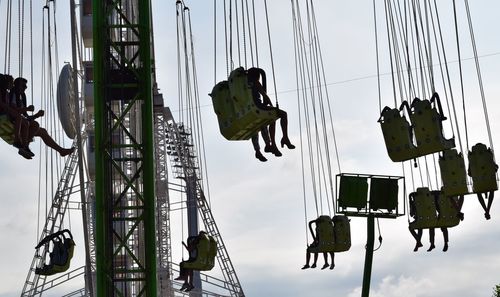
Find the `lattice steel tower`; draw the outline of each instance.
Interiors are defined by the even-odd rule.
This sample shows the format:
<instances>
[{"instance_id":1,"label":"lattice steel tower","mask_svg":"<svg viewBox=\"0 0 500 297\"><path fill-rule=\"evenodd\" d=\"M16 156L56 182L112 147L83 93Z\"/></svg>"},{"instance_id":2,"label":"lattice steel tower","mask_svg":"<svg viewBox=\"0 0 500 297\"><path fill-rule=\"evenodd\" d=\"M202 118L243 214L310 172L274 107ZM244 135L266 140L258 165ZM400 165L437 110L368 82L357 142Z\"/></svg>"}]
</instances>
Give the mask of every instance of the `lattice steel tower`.
<instances>
[{"instance_id":1,"label":"lattice steel tower","mask_svg":"<svg viewBox=\"0 0 500 297\"><path fill-rule=\"evenodd\" d=\"M97 296L142 296L153 297L157 295L155 225L155 178L153 142L152 64L151 55L151 13L149 0L93 0L94 97L95 103L96 184L96 270Z\"/></svg>"}]
</instances>

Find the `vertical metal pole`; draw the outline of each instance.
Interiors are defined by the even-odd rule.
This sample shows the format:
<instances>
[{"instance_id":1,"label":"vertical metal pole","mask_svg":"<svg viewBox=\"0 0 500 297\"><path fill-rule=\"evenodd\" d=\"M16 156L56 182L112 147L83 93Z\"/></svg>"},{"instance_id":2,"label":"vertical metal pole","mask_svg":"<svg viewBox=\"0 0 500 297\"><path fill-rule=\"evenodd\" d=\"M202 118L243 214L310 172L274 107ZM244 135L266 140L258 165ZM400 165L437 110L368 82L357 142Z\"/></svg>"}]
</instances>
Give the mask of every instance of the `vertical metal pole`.
<instances>
[{"instance_id":1,"label":"vertical metal pole","mask_svg":"<svg viewBox=\"0 0 500 297\"><path fill-rule=\"evenodd\" d=\"M374 215L370 214L367 218L367 238L366 251L364 269L363 282L362 293L361 297L369 297L371 277L373 259L374 239L375 228L374 225Z\"/></svg>"},{"instance_id":2,"label":"vertical metal pole","mask_svg":"<svg viewBox=\"0 0 500 297\"><path fill-rule=\"evenodd\" d=\"M102 143L105 136L103 129L105 127L104 118L104 89L103 85L105 56L104 39L104 35L106 31L104 24L105 1L101 0L93 0L92 4L93 22L93 65L94 87L94 105L95 127L95 161L96 171L95 186L96 220L95 233L96 263L96 284L97 288L96 292L98 297L112 296L112 289L109 285L109 280L106 274L106 231L107 217L105 204L106 202L106 192L104 180L105 176L104 171L104 149Z\"/></svg>"},{"instance_id":3,"label":"vertical metal pole","mask_svg":"<svg viewBox=\"0 0 500 297\"><path fill-rule=\"evenodd\" d=\"M155 210L155 173L153 119L153 93L152 74L153 76L151 49L152 45L151 24L152 24L150 6L150 0L138 0L139 10L140 54L143 65L142 70L142 93L144 102L142 108L142 114L143 150L143 161L144 171L143 180L144 208L144 216L146 268L146 280L147 278L146 293L146 297L155 297L157 294L157 285L156 268L157 264L156 257L156 233Z\"/></svg>"},{"instance_id":4,"label":"vertical metal pole","mask_svg":"<svg viewBox=\"0 0 500 297\"><path fill-rule=\"evenodd\" d=\"M198 213L197 200L196 175L186 177L186 186L187 208L188 232L189 236L195 236L199 234ZM201 291L202 285L199 271L193 271L193 285ZM202 296L195 292L191 292L189 296L193 297Z\"/></svg>"},{"instance_id":5,"label":"vertical metal pole","mask_svg":"<svg viewBox=\"0 0 500 297\"><path fill-rule=\"evenodd\" d=\"M76 7L74 0L70 0L71 31L72 49L72 57L73 71L72 75L73 79L73 87L75 94L75 100L74 104L75 108L75 126L77 141L78 165L78 169L80 184L80 193L82 205L82 218L84 230L85 252L86 253L85 260L86 263L85 268L85 278L86 286L85 284L86 296L94 297L91 270L90 250L88 242L89 242L87 229L89 223L87 219L87 209L84 185L85 178L84 178L82 150L83 150L81 132L81 126L78 85L78 77L77 73L78 69L78 63L76 50L77 44L76 35L77 37L76 22L77 22L75 13Z\"/></svg>"}]
</instances>

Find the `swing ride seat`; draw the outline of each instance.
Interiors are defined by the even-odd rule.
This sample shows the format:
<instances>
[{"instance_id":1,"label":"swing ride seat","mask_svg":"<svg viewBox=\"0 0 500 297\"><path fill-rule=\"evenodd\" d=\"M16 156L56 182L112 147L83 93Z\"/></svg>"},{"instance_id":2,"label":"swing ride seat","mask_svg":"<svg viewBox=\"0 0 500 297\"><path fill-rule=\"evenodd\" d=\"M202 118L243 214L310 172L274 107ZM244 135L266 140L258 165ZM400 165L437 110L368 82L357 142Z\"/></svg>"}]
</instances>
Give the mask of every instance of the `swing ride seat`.
<instances>
[{"instance_id":1,"label":"swing ride seat","mask_svg":"<svg viewBox=\"0 0 500 297\"><path fill-rule=\"evenodd\" d=\"M210 236L206 234L200 234L198 240L197 247L196 245L197 253L197 257L192 261L185 261L181 262L181 268L203 271L211 270L213 268L217 251L217 244L215 240Z\"/></svg>"},{"instance_id":2,"label":"swing ride seat","mask_svg":"<svg viewBox=\"0 0 500 297\"><path fill-rule=\"evenodd\" d=\"M439 207L439 212L436 227L443 228L450 228L456 226L460 223L459 212L455 206L457 202L457 196L451 197L446 197L442 191L432 191L433 195L439 195L437 200Z\"/></svg>"},{"instance_id":3,"label":"swing ride seat","mask_svg":"<svg viewBox=\"0 0 500 297\"><path fill-rule=\"evenodd\" d=\"M313 246L308 247L307 251L311 253L340 252L348 251L350 249L351 245L350 224L347 216L334 216L332 220L329 216L320 216L316 221L316 229L319 240L318 244Z\"/></svg>"},{"instance_id":4,"label":"swing ride seat","mask_svg":"<svg viewBox=\"0 0 500 297\"><path fill-rule=\"evenodd\" d=\"M431 191L427 188L418 188L417 191L409 195L415 194L414 195L416 217L415 221L410 223L410 229L449 228L459 225L460 220L458 215L458 211L453 204L456 197L446 197L442 191ZM437 213L435 201L435 197L437 197L437 201L439 208L439 216Z\"/></svg>"},{"instance_id":5,"label":"swing ride seat","mask_svg":"<svg viewBox=\"0 0 500 297\"><path fill-rule=\"evenodd\" d=\"M498 165L494 162L494 156L492 150L482 143L478 143L473 146L471 152L470 150L468 154L469 162L469 166L468 173L471 177L473 181L473 193L482 193L487 192L494 191L498 190L498 186L496 177L496 173L498 169Z\"/></svg>"},{"instance_id":6,"label":"swing ride seat","mask_svg":"<svg viewBox=\"0 0 500 297\"><path fill-rule=\"evenodd\" d=\"M215 265L215 257L216 259L218 245L216 240L211 236L208 236L210 241L209 252L208 251L207 264L204 270L207 271L211 270Z\"/></svg>"},{"instance_id":7,"label":"swing ride seat","mask_svg":"<svg viewBox=\"0 0 500 297\"><path fill-rule=\"evenodd\" d=\"M383 178L372 177L370 184L370 209L374 210L385 209L389 212L391 212L397 208L398 200L398 190L399 188L397 179Z\"/></svg>"},{"instance_id":8,"label":"swing ride seat","mask_svg":"<svg viewBox=\"0 0 500 297\"><path fill-rule=\"evenodd\" d=\"M231 126L235 119L234 105L232 101L229 89L229 85L228 81L221 81L215 85L210 95L212 98L213 107L218 119L220 132L226 139L236 133L231 129L235 129Z\"/></svg>"},{"instance_id":9,"label":"swing ride seat","mask_svg":"<svg viewBox=\"0 0 500 297\"><path fill-rule=\"evenodd\" d=\"M410 229L418 229L433 228L437 223L437 216L434 198L429 189L425 187L426 188L417 188L417 191L410 194L410 196L414 194L415 212L416 216L414 221L410 223Z\"/></svg>"},{"instance_id":10,"label":"swing ride seat","mask_svg":"<svg viewBox=\"0 0 500 297\"><path fill-rule=\"evenodd\" d=\"M382 129L388 155L393 162L400 162L412 159L417 156L417 149L413 143L411 135L411 128L405 116L400 114L400 112L397 108L391 109L387 107L382 111L379 121Z\"/></svg>"},{"instance_id":11,"label":"swing ride seat","mask_svg":"<svg viewBox=\"0 0 500 297\"><path fill-rule=\"evenodd\" d=\"M447 197L464 195L468 194L467 179L464 159L462 153L458 153L456 149L451 149L443 151L439 158L439 165L441 173L441 178L443 182L442 190L445 196Z\"/></svg>"},{"instance_id":12,"label":"swing ride seat","mask_svg":"<svg viewBox=\"0 0 500 297\"><path fill-rule=\"evenodd\" d=\"M74 241L70 238L65 238L64 241L63 246L59 248L54 247L54 249L50 255L51 259L49 264L44 264L43 268L37 268L35 271L36 274L41 275L48 276L64 272L68 270L70 266L71 260L73 258L75 245Z\"/></svg>"},{"instance_id":13,"label":"swing ride seat","mask_svg":"<svg viewBox=\"0 0 500 297\"><path fill-rule=\"evenodd\" d=\"M340 186L338 202L340 207L344 209L349 207L354 208L361 209L366 208L367 203L368 185L367 177L352 176L348 176L342 175L340 181Z\"/></svg>"},{"instance_id":14,"label":"swing ride seat","mask_svg":"<svg viewBox=\"0 0 500 297\"><path fill-rule=\"evenodd\" d=\"M227 83L228 87L227 89L224 82L217 84L210 95L212 98L214 109L218 117L220 132L227 140L247 140L260 131L263 127L275 122L278 118L277 110L264 110L257 107L254 102L250 86L248 85L246 72L241 66L231 72Z\"/></svg>"},{"instance_id":15,"label":"swing ride seat","mask_svg":"<svg viewBox=\"0 0 500 297\"><path fill-rule=\"evenodd\" d=\"M7 115L3 114L1 115L0 116L0 137L6 142L11 145L13 144L14 140L14 126Z\"/></svg>"},{"instance_id":16,"label":"swing ride seat","mask_svg":"<svg viewBox=\"0 0 500 297\"><path fill-rule=\"evenodd\" d=\"M442 122L445 118L438 112L436 108L431 106L431 102L428 100L420 100L419 98L415 98L411 105L412 111L410 115L410 119L414 130L417 146L418 156L423 156L453 148L455 147L455 142L453 138L449 139L444 139L442 128Z\"/></svg>"}]
</instances>

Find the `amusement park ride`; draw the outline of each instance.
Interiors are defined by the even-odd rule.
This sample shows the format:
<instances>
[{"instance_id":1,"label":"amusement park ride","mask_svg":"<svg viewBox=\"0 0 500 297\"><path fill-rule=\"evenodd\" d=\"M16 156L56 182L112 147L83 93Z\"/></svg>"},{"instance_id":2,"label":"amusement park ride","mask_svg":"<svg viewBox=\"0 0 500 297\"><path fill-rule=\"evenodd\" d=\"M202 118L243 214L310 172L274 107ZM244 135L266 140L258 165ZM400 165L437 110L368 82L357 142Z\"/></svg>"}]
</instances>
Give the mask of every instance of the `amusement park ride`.
<instances>
[{"instance_id":1,"label":"amusement park ride","mask_svg":"<svg viewBox=\"0 0 500 297\"><path fill-rule=\"evenodd\" d=\"M222 296L241 297L245 294L211 210L208 195L208 182L204 179L203 132L196 112L181 116L178 123L159 90L156 72L151 0L70 0L72 62L62 67L57 84L57 102L61 126L75 149L65 160L22 291L20 296L41 296L70 280L84 278L84 287L64 296ZM315 255L314 267L319 253L332 254L331 270L334 266L334 253L349 251L351 244L350 217L364 217L367 221L367 239L362 296L369 296L374 244L375 219L394 219L408 214L409 229L420 246L423 229L441 228L444 234L463 220L461 209L464 195L476 193L488 219L494 192L497 188L497 167L494 157L486 105L483 100L490 144L470 146L466 127L459 122L450 78L444 45L437 5L425 4L411 5L409 1L384 1L395 105L382 108L381 98L379 120L389 157L394 162L403 162L406 174L395 176L341 172L321 51L312 0L302 3L292 0L293 30L301 129L301 143L304 171L309 170L312 181L303 182L312 188L317 217L309 225L313 241L308 245L306 253ZM257 140L260 133L266 143L265 151L280 155L275 140L275 122L281 122L283 130L282 147L295 148L286 137L286 113L279 108L275 81L276 106L268 99L265 71L259 68L258 37L255 24L255 2L251 11L248 1L230 1L222 4L225 19L227 79L216 84L210 94L221 133L227 140ZM179 71L190 84L180 96L186 98L181 109L197 111L199 105L189 9L183 1L176 1L178 40ZM172 257L171 215L175 208L186 213L189 260L174 265ZM84 233L83 239L75 239L64 223L77 187L80 198L77 208L81 210ZM85 266L78 268L70 266L76 244L85 248ZM271 66L268 70L274 79L274 67L266 0L264 2ZM13 127L2 118L1 136L12 144ZM445 110L449 113L451 130L459 139L444 137ZM426 181L436 177L436 184L416 186L414 175L426 176ZM55 0L48 0L46 7L49 25ZM250 80L251 68L262 71L256 83ZM174 192L181 193L181 201L176 204L170 195ZM209 275L214 266L218 266L220 279ZM338 162L338 175L333 170L333 150ZM428 169L428 159L434 160L435 176ZM432 69L435 56L439 58L440 70ZM323 201L332 206L327 213L323 209ZM404 178L410 173L412 184ZM438 82L437 72L442 75L442 82Z\"/></svg>"}]
</instances>

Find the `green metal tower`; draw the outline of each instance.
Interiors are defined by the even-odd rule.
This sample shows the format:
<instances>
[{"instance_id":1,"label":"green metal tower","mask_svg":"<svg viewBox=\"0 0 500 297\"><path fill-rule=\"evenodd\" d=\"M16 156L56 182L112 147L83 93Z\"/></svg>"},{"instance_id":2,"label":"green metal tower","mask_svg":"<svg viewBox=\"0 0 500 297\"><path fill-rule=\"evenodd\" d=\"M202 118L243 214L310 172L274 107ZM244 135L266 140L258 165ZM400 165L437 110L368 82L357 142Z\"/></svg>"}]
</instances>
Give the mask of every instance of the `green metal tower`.
<instances>
[{"instance_id":1,"label":"green metal tower","mask_svg":"<svg viewBox=\"0 0 500 297\"><path fill-rule=\"evenodd\" d=\"M95 228L96 244L96 274L97 296L142 296L153 297L157 295L154 192L155 183L154 174L152 79L151 35L151 13L149 0L93 0L93 32L95 121L96 175L96 224Z\"/></svg>"}]
</instances>

